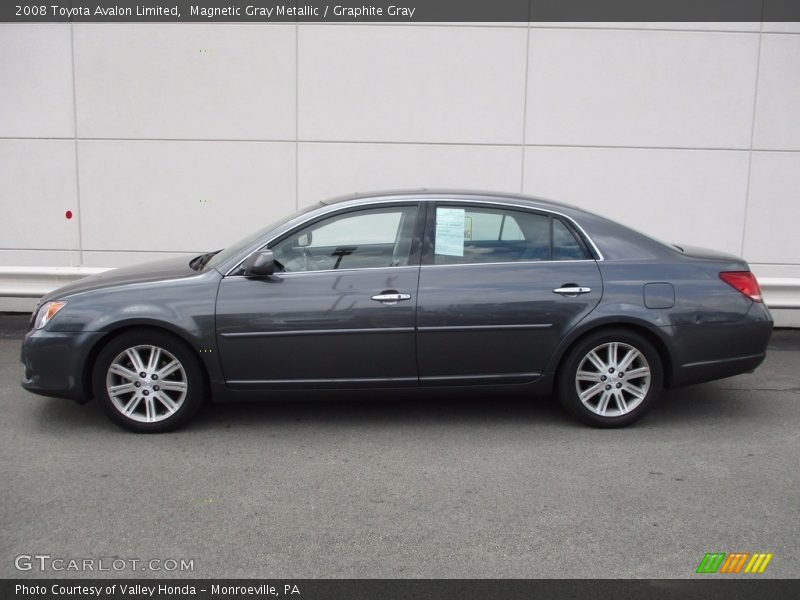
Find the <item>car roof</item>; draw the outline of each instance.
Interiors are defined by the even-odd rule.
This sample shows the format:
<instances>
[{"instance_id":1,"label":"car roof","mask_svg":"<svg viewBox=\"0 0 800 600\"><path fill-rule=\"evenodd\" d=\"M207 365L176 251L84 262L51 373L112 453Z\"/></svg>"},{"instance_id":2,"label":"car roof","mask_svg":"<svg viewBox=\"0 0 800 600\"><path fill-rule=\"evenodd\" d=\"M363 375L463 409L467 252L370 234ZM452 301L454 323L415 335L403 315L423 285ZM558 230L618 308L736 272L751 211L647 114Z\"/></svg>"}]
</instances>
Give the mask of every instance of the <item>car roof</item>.
<instances>
[{"instance_id":1,"label":"car roof","mask_svg":"<svg viewBox=\"0 0 800 600\"><path fill-rule=\"evenodd\" d=\"M517 193L505 192L440 188L415 188L363 193L355 193L324 200L320 203L327 205L331 205L359 200L395 198L400 199L406 198L416 200L432 200L444 198L463 198L473 200L499 200L518 205L546 209L567 209L584 212L580 207L561 202Z\"/></svg>"}]
</instances>

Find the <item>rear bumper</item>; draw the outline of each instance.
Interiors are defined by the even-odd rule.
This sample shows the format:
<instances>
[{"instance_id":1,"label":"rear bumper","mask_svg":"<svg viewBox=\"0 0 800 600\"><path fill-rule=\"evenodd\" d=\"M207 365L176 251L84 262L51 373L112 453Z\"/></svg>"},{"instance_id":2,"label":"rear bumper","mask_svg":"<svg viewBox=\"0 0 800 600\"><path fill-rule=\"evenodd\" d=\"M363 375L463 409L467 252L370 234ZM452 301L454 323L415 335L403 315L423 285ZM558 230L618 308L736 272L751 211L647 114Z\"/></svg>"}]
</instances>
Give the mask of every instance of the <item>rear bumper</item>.
<instances>
[{"instance_id":1,"label":"rear bumper","mask_svg":"<svg viewBox=\"0 0 800 600\"><path fill-rule=\"evenodd\" d=\"M750 372L759 366L766 357L766 351L772 332L773 322L768 310L763 304L754 303L744 320L729 323L690 327L679 327L675 337L676 359L669 387L676 387L719 379Z\"/></svg>"},{"instance_id":2,"label":"rear bumper","mask_svg":"<svg viewBox=\"0 0 800 600\"><path fill-rule=\"evenodd\" d=\"M69 399L82 403L91 399L91 392L84 377L84 369L90 349L104 334L100 332L51 332L44 329L28 331L22 343L21 360L24 366L24 375L21 383L23 388L35 394Z\"/></svg>"},{"instance_id":3,"label":"rear bumper","mask_svg":"<svg viewBox=\"0 0 800 600\"><path fill-rule=\"evenodd\" d=\"M750 372L760 365L766 357L766 352L760 354L715 360L684 364L675 373L670 387L677 387L715 380Z\"/></svg>"}]
</instances>

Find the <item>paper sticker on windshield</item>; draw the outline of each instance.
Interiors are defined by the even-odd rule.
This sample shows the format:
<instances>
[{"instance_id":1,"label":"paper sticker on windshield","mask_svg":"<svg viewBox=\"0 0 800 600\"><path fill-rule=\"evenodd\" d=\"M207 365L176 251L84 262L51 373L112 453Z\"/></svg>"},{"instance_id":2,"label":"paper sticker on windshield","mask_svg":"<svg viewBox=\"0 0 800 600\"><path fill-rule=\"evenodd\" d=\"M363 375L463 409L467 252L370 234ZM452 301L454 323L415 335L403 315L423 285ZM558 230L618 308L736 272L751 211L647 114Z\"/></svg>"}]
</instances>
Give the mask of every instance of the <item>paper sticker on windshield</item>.
<instances>
[{"instance_id":1,"label":"paper sticker on windshield","mask_svg":"<svg viewBox=\"0 0 800 600\"><path fill-rule=\"evenodd\" d=\"M465 209L461 208L441 208L437 208L435 238L435 253L440 255L459 256L464 256L465 224Z\"/></svg>"}]
</instances>

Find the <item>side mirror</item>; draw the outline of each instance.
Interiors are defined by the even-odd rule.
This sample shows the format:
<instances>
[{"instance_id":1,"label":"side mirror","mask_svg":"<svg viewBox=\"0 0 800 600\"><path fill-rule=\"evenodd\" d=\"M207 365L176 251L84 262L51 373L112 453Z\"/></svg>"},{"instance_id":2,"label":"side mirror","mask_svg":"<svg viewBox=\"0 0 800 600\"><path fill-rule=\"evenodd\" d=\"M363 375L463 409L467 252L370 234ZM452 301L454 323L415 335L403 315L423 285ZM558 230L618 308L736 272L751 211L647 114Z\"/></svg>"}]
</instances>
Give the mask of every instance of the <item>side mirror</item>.
<instances>
[{"instance_id":1,"label":"side mirror","mask_svg":"<svg viewBox=\"0 0 800 600\"><path fill-rule=\"evenodd\" d=\"M260 277L264 277L272 275L275 269L275 264L272 250L260 250L250 255L243 263L244 274L247 276Z\"/></svg>"}]
</instances>

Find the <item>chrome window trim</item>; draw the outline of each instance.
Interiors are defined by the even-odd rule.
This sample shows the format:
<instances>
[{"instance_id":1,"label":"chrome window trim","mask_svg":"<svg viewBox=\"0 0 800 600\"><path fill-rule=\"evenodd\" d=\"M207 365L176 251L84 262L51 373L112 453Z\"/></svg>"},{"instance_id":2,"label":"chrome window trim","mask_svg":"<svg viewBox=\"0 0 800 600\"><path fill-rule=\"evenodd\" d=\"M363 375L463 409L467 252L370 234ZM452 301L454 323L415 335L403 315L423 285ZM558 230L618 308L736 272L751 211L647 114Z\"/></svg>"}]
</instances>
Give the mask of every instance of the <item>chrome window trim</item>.
<instances>
[{"instance_id":1,"label":"chrome window trim","mask_svg":"<svg viewBox=\"0 0 800 600\"><path fill-rule=\"evenodd\" d=\"M394 270L403 269L419 269L421 265L399 265L397 266L373 267L363 267L339 269L325 269L305 271L283 272L277 272L272 276L291 277L325 273L339 273L365 271L390 269ZM235 277L248 278L244 275L237 275L235 274L230 277ZM238 268L238 264L234 269Z\"/></svg>"},{"instance_id":2,"label":"chrome window trim","mask_svg":"<svg viewBox=\"0 0 800 600\"><path fill-rule=\"evenodd\" d=\"M375 269L392 269L412 267L414 268L427 267L471 266L497 264L555 263L595 261L602 262L605 258L593 240L579 224L572 217L552 209L528 206L501 201L491 196L484 197L478 196L466 198L457 194L434 194L428 195L420 194L420 197L406 195L383 197L366 197L323 206L320 212L315 212L306 219L276 234L264 242L260 242L247 250L234 266L224 273L224 277L245 277L234 273L252 253L267 246L287 232L300 228L322 216L332 215L353 208L385 204L395 204L405 202L417 203L446 201L447 202L500 206L513 210L524 210L549 214L565 219L577 229L594 252L598 258L562 260L510 261L495 263L464 263L449 265L405 265L393 267L376 267L349 269L339 269L312 271L299 271L280 274L284 275L306 273L336 272Z\"/></svg>"},{"instance_id":3,"label":"chrome window trim","mask_svg":"<svg viewBox=\"0 0 800 600\"><path fill-rule=\"evenodd\" d=\"M422 265L421 268L428 268L432 267L436 268L447 267L461 267L468 266L473 267L485 265L491 265L540 264L547 264L578 263L584 263L599 262L592 259L578 259L552 260L548 259L546 260L528 260L506 261L492 262L470 263L436 264Z\"/></svg>"}]
</instances>

